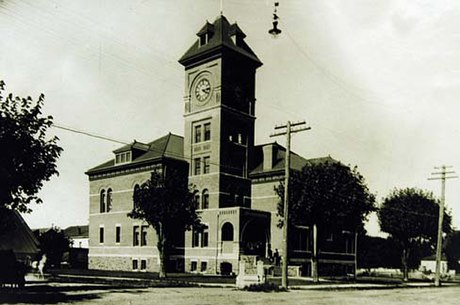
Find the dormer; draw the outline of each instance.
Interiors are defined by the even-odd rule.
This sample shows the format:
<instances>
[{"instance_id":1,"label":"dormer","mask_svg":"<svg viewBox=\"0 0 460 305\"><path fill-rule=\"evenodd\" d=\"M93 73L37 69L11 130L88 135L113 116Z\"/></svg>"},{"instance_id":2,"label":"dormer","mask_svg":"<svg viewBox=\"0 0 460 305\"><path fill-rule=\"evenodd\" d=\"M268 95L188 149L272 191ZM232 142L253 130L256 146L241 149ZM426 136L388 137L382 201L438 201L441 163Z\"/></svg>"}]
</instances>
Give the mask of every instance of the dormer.
<instances>
[{"instance_id":1,"label":"dormer","mask_svg":"<svg viewBox=\"0 0 460 305\"><path fill-rule=\"evenodd\" d=\"M229 35L232 41L235 45L236 46L241 46L243 45L243 41L246 36L243 31L239 28L237 24L236 23L230 26Z\"/></svg>"},{"instance_id":2,"label":"dormer","mask_svg":"<svg viewBox=\"0 0 460 305\"><path fill-rule=\"evenodd\" d=\"M115 165L118 165L132 162L132 161L149 150L149 145L135 141L131 144L129 144L122 147L114 151L113 151L115 155Z\"/></svg>"},{"instance_id":3,"label":"dormer","mask_svg":"<svg viewBox=\"0 0 460 305\"><path fill-rule=\"evenodd\" d=\"M208 43L214 35L215 29L214 25L208 22L207 21L205 25L197 34L197 35L199 38L199 47L201 47L207 44L209 44Z\"/></svg>"}]
</instances>

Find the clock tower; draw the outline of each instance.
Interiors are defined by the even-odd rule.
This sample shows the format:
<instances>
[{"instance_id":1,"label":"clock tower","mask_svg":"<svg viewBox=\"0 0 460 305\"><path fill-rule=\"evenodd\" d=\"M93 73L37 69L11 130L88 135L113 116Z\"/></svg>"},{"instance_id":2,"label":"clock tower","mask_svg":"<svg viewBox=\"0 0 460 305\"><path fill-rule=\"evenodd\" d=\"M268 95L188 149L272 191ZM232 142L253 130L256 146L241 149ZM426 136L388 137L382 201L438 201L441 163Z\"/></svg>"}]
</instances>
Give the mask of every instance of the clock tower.
<instances>
[{"instance_id":1,"label":"clock tower","mask_svg":"<svg viewBox=\"0 0 460 305\"><path fill-rule=\"evenodd\" d=\"M199 193L199 206L202 222L208 226L209 232L194 233L186 238L186 270L192 270L197 266L190 266L191 262L187 262L187 257L199 256L197 249L188 251L187 248L202 248L203 243L224 253L223 242L228 236L221 230L225 220L223 216L227 215L227 220L232 226L234 232L232 236L235 248L230 253L239 254L237 247L240 227L239 209L251 209L251 181L248 176L252 160L251 156L254 145L255 103L255 70L263 64L244 40L246 36L236 23L232 25L222 14L212 23L207 22L197 34L197 39L179 61L185 68L184 117L185 124L184 139L184 157L190 162L189 171L189 182L196 186ZM207 249L201 249L200 255L208 256L216 252L203 253ZM214 271L219 272L216 260Z\"/></svg>"},{"instance_id":2,"label":"clock tower","mask_svg":"<svg viewBox=\"0 0 460 305\"><path fill-rule=\"evenodd\" d=\"M184 106L185 130L184 157L190 161L189 179L199 190L207 189L210 201L199 207L212 209L236 206L250 207L251 183L247 176L251 161L251 152L254 145L255 71L262 64L244 40L246 36L237 24L230 24L222 14L213 24L207 22L197 34L197 40L179 61L185 68L185 83Z\"/></svg>"}]
</instances>

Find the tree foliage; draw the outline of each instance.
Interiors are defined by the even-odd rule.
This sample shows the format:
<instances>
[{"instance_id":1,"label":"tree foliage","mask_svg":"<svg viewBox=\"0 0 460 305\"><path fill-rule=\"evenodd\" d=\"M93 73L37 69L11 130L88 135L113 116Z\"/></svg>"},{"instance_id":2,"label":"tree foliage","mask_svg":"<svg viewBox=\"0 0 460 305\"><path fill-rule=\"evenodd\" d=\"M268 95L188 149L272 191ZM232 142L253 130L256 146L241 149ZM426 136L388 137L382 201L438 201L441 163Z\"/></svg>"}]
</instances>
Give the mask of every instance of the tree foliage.
<instances>
[{"instance_id":1,"label":"tree foliage","mask_svg":"<svg viewBox=\"0 0 460 305\"><path fill-rule=\"evenodd\" d=\"M460 231L456 231L452 232L447 236L444 248L446 255L448 261L449 269L456 270L460 269L459 268L460 252Z\"/></svg>"},{"instance_id":2,"label":"tree foliage","mask_svg":"<svg viewBox=\"0 0 460 305\"><path fill-rule=\"evenodd\" d=\"M358 172L356 166L353 169L338 162L326 162L322 163L308 164L300 171L295 171L291 173L289 191L289 218L292 225L311 225L316 224L319 230L326 227L332 229L336 229L356 231L362 230L364 221L367 215L374 210L375 197L369 191L365 183L364 177ZM284 185L280 184L275 190L281 199L278 208L278 214L283 217L283 211Z\"/></svg>"},{"instance_id":3,"label":"tree foliage","mask_svg":"<svg viewBox=\"0 0 460 305\"><path fill-rule=\"evenodd\" d=\"M359 235L358 244L358 254L357 258L358 268L363 268L367 269L376 268L398 268L400 265L400 252L398 249L399 245L394 242L391 238L388 239L380 237L375 237L364 235Z\"/></svg>"},{"instance_id":4,"label":"tree foliage","mask_svg":"<svg viewBox=\"0 0 460 305\"><path fill-rule=\"evenodd\" d=\"M434 198L432 194L415 188L406 188L404 189L396 189L384 199L382 205L378 211L378 215L380 227L383 232L387 232L400 246L402 250L401 257L402 269L403 267L404 280L408 280L408 265L412 252L429 245L433 248L436 243L437 235L439 208L438 201ZM451 216L445 211L443 225L443 231L447 233L451 231Z\"/></svg>"},{"instance_id":5,"label":"tree foliage","mask_svg":"<svg viewBox=\"0 0 460 305\"><path fill-rule=\"evenodd\" d=\"M166 261L168 260L171 247L177 238L183 238L185 230L189 230L192 228L198 228L201 226L199 217L196 211L197 206L194 188L188 185L187 174L182 171L168 168L167 174L163 173L153 172L150 179L138 189L134 193L133 197L134 203L134 209L127 215L132 218L144 220L155 229L158 239L157 247L160 254L160 277L166 276Z\"/></svg>"},{"instance_id":6,"label":"tree foliage","mask_svg":"<svg viewBox=\"0 0 460 305\"><path fill-rule=\"evenodd\" d=\"M71 240L67 236L64 231L56 227L53 227L47 231L37 237L40 244L41 253L46 254L47 258L47 266L55 267L59 267L63 257L64 253L70 249Z\"/></svg>"},{"instance_id":7,"label":"tree foliage","mask_svg":"<svg viewBox=\"0 0 460 305\"><path fill-rule=\"evenodd\" d=\"M35 103L31 97L24 98L16 97L11 94L4 96L5 84L0 80L0 146L2 150L0 157L0 209L6 208L15 209L21 212L30 212L29 203L33 202L41 203L41 199L36 194L43 187L43 182L49 180L51 176L58 174L56 162L62 150L57 144L59 138L55 137L47 138L47 132L52 123L52 116L42 116L42 107L44 103L44 97L42 93Z\"/></svg>"}]
</instances>

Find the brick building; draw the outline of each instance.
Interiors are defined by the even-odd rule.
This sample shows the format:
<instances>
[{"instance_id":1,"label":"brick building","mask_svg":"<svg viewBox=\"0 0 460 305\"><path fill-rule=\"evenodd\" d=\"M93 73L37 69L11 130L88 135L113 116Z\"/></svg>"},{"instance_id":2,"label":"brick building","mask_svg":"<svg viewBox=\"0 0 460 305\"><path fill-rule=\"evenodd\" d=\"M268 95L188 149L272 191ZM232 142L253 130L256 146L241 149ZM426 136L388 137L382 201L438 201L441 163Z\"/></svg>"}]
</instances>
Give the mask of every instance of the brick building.
<instances>
[{"instance_id":1,"label":"brick building","mask_svg":"<svg viewBox=\"0 0 460 305\"><path fill-rule=\"evenodd\" d=\"M199 232L188 231L176 240L176 251L168 265L170 270L216 274L238 273L238 261L242 255L257 255L265 258L274 249L281 249L281 230L277 226L276 208L278 200L273 188L284 178L284 164L285 148L275 143L254 145L255 111L255 72L262 63L244 40L246 36L237 24L230 24L224 16L219 16L213 24L207 22L197 34L198 39L179 60L185 69L184 116L184 138L170 134L148 144L135 142L114 151L113 159L88 171L90 183L90 238L89 267L96 269L141 270L157 271L159 267L155 232L139 221L130 219L125 215L133 208L132 195L135 187L149 179L151 170L163 170L168 166L182 167L188 171L189 182L195 185L199 192L199 213L206 228ZM292 261L299 265L309 264L309 249L307 241L310 231L300 232L302 246L292 246L297 250ZM330 159L326 158L309 161L294 153L290 155L293 170L299 170L308 162L322 162ZM354 264L354 255L347 255L336 261L340 264Z\"/></svg>"}]
</instances>

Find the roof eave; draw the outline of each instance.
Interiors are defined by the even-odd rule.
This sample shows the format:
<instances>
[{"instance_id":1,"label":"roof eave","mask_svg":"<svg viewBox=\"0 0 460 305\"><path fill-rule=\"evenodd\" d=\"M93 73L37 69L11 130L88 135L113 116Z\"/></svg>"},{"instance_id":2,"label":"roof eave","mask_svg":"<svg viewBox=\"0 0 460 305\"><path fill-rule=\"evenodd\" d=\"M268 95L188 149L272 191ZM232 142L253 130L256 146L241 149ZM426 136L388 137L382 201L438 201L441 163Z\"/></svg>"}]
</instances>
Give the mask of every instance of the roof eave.
<instances>
[{"instance_id":1,"label":"roof eave","mask_svg":"<svg viewBox=\"0 0 460 305\"><path fill-rule=\"evenodd\" d=\"M208 61L215 59L223 55L223 52L227 50L240 54L244 56L255 64L256 69L264 64L255 56L245 52L239 51L234 48L228 46L224 43L221 44L217 45L203 51L195 54L189 55L190 52L185 53L179 60L178 62L184 66L188 68L196 66Z\"/></svg>"},{"instance_id":2,"label":"roof eave","mask_svg":"<svg viewBox=\"0 0 460 305\"><path fill-rule=\"evenodd\" d=\"M88 170L88 171L84 173L89 176L109 172L116 169L116 170L134 167L150 163L157 163L157 162L162 160L162 156L158 157L152 158L139 161L134 161L127 163L112 166L93 170Z\"/></svg>"}]
</instances>

